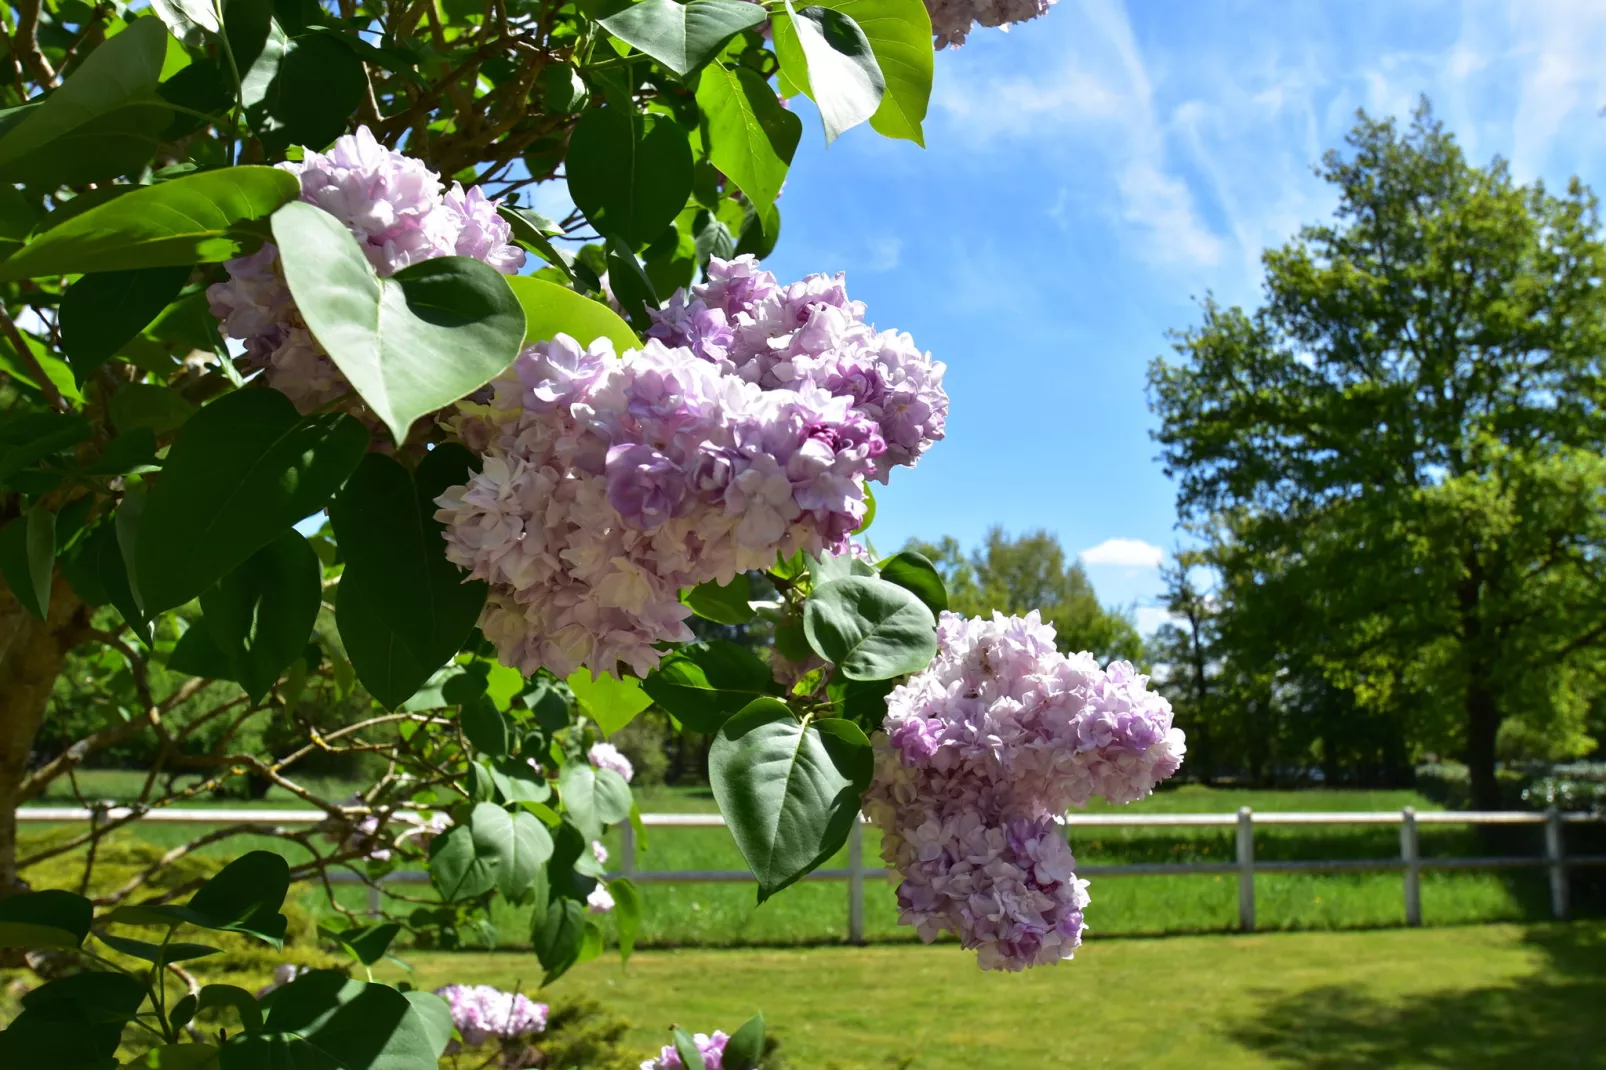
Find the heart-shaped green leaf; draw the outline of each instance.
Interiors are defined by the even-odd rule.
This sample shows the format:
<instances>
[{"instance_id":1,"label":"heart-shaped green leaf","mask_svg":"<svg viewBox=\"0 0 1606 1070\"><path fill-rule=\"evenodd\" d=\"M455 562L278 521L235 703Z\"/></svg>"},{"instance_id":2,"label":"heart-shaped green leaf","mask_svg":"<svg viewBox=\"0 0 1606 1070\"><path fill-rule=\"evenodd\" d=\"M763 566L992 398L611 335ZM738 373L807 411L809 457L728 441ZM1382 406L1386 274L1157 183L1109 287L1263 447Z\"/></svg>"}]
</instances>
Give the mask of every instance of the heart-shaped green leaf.
<instances>
[{"instance_id":1,"label":"heart-shaped green leaf","mask_svg":"<svg viewBox=\"0 0 1606 1070\"><path fill-rule=\"evenodd\" d=\"M776 694L779 689L768 666L746 648L723 640L712 640L680 648L665 658L642 684L648 695L689 729L699 732L716 732L725 721L757 698Z\"/></svg>"},{"instance_id":2,"label":"heart-shaped green leaf","mask_svg":"<svg viewBox=\"0 0 1606 1070\"><path fill-rule=\"evenodd\" d=\"M595 720L605 735L611 735L621 729L651 704L652 700L642 689L639 681L630 677L619 678L605 672L593 677L589 669L581 669L570 675L566 681L584 712Z\"/></svg>"},{"instance_id":3,"label":"heart-shaped green leaf","mask_svg":"<svg viewBox=\"0 0 1606 1070\"><path fill-rule=\"evenodd\" d=\"M620 236L637 249L658 237L684 208L692 190L692 154L686 131L666 116L642 115L610 105L585 111L572 133L565 165L570 196L600 234Z\"/></svg>"},{"instance_id":4,"label":"heart-shaped green leaf","mask_svg":"<svg viewBox=\"0 0 1606 1070\"><path fill-rule=\"evenodd\" d=\"M610 32L658 61L678 75L684 77L713 58L736 34L765 22L769 16L762 6L739 0L692 0L684 4L669 0L639 0L598 21Z\"/></svg>"},{"instance_id":5,"label":"heart-shaped green leaf","mask_svg":"<svg viewBox=\"0 0 1606 1070\"><path fill-rule=\"evenodd\" d=\"M448 405L482 386L509 365L522 347L525 330L524 313L503 276L482 262L466 257L442 257L417 263L387 278L380 278L347 228L327 212L302 202L289 203L273 215L272 225L287 283L311 332L376 415L387 425L399 445L417 418Z\"/></svg>"},{"instance_id":6,"label":"heart-shaped green leaf","mask_svg":"<svg viewBox=\"0 0 1606 1070\"><path fill-rule=\"evenodd\" d=\"M935 618L930 609L909 590L881 579L855 576L826 583L811 594L804 607L804 632L812 649L832 664L848 679L866 681L888 679L922 669L936 654Z\"/></svg>"},{"instance_id":7,"label":"heart-shaped green leaf","mask_svg":"<svg viewBox=\"0 0 1606 1070\"><path fill-rule=\"evenodd\" d=\"M797 10L789 0L785 3L789 18L776 36L785 75L815 101L822 118L827 145L846 130L871 118L881 106L887 82L863 29L850 15L830 7L810 6Z\"/></svg>"},{"instance_id":8,"label":"heart-shaped green leaf","mask_svg":"<svg viewBox=\"0 0 1606 1070\"><path fill-rule=\"evenodd\" d=\"M598 840L603 836L604 826L628 819L632 802L629 786L620 775L609 769L595 769L583 762L570 762L560 771L558 791L571 820L588 840Z\"/></svg>"},{"instance_id":9,"label":"heart-shaped green leaf","mask_svg":"<svg viewBox=\"0 0 1606 1070\"><path fill-rule=\"evenodd\" d=\"M703 116L709 161L735 183L752 204L764 207L772 205L779 194L801 136L802 123L799 117L781 106L771 86L755 72L742 66L733 70L714 63L703 70L695 96Z\"/></svg>"},{"instance_id":10,"label":"heart-shaped green leaf","mask_svg":"<svg viewBox=\"0 0 1606 1070\"><path fill-rule=\"evenodd\" d=\"M609 338L617 354L642 348L642 343L625 321L604 304L549 281L519 275L508 280L526 315L525 344L552 340L561 332L588 348L597 338Z\"/></svg>"}]
</instances>

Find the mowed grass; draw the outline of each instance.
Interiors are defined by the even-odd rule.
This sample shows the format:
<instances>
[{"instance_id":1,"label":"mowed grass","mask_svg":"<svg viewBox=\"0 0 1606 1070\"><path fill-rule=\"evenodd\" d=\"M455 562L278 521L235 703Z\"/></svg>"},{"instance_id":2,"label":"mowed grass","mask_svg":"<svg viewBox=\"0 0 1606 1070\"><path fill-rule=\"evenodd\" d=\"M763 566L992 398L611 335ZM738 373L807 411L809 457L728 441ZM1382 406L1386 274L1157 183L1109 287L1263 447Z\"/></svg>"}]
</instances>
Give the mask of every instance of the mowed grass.
<instances>
[{"instance_id":1,"label":"mowed grass","mask_svg":"<svg viewBox=\"0 0 1606 1070\"><path fill-rule=\"evenodd\" d=\"M809 882L794 886L760 907L751 884L644 884L643 947L837 944L847 939L847 885L843 882ZM1237 877L1230 875L1094 877L1087 922L1097 936L1227 931L1237 928ZM1262 874L1256 877L1257 921L1261 929L1334 929L1396 926L1403 923L1402 878L1397 872L1325 874ZM1494 872L1428 872L1422 876L1423 919L1430 925L1496 921L1537 921L1549 917L1545 876L1538 869ZM1157 794L1123 810L1130 813L1231 812L1246 804L1257 811L1439 809L1416 792L1328 790L1286 791L1224 790L1187 786ZM1233 827L1214 828L1079 828L1072 831L1072 845L1083 866L1146 862L1231 862L1235 856ZM1309 826L1256 828L1256 860L1399 857L1397 826ZM653 827L637 859L638 870L721 870L745 868L727 830ZM1422 826L1423 855L1541 854L1541 832L1536 826L1501 830L1498 843L1473 828ZM912 940L912 932L900 924L892 883L874 879L866 888L866 937L873 941ZM714 812L715 804L707 788L640 790L637 798L644 812ZM125 798L137 793L142 778L137 773L101 772L79 776L90 797ZM306 856L298 846L269 838L239 837L204 850L228 858L255 847L281 850L296 861ZM132 833L167 848L204 832L204 826L143 823ZM523 945L530 927L527 913L499 903L495 918L503 946ZM878 831L864 829L864 860L868 867L880 866ZM342 888L341 901L354 908L365 900L362 888ZM308 887L299 898L320 914L322 893ZM621 851L616 831L605 840L617 868ZM287 807L294 801L271 795L256 806ZM399 890L428 897L430 889L413 884ZM826 866L845 867L845 851Z\"/></svg>"},{"instance_id":2,"label":"mowed grass","mask_svg":"<svg viewBox=\"0 0 1606 1070\"><path fill-rule=\"evenodd\" d=\"M1343 1070L1378 1067L1507 1068L1606 1067L1606 927L1599 923L1377 931L1091 940L1070 963L1019 974L981 973L971 954L954 947L889 946L850 948L648 951L621 967L613 957L580 965L538 997L594 996L633 1024L627 1040L646 1054L663 1041L672 1022L697 1031L729 1029L761 1009L795 1070L1014 1070L1068 1066L1178 1069L1290 1067ZM415 984L430 988L447 983L485 983L531 991L540 971L531 954L411 953Z\"/></svg>"}]
</instances>

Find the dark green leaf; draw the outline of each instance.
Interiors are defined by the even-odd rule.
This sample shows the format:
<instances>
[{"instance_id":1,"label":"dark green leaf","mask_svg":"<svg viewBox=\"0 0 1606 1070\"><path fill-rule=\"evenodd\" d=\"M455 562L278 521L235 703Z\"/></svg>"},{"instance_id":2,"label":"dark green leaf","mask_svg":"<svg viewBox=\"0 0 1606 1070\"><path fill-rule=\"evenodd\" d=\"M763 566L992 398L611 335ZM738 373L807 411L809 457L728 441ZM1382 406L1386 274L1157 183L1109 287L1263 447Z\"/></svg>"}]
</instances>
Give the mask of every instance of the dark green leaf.
<instances>
[{"instance_id":1,"label":"dark green leaf","mask_svg":"<svg viewBox=\"0 0 1606 1070\"><path fill-rule=\"evenodd\" d=\"M452 1040L455 1027L450 1007L443 998L431 992L409 989L403 993L411 1006L413 1013L429 1040L437 1063Z\"/></svg>"},{"instance_id":2,"label":"dark green leaf","mask_svg":"<svg viewBox=\"0 0 1606 1070\"><path fill-rule=\"evenodd\" d=\"M630 814L631 794L628 785L618 774L608 769L595 769L584 762L570 762L559 772L558 791L571 820L588 839L595 840L602 838L604 826L626 820Z\"/></svg>"},{"instance_id":3,"label":"dark green leaf","mask_svg":"<svg viewBox=\"0 0 1606 1070\"><path fill-rule=\"evenodd\" d=\"M757 698L777 693L779 689L767 665L746 648L723 640L712 640L683 647L666 657L642 684L648 695L689 729L699 732L715 733L725 720Z\"/></svg>"},{"instance_id":4,"label":"dark green leaf","mask_svg":"<svg viewBox=\"0 0 1606 1070\"><path fill-rule=\"evenodd\" d=\"M564 820L552 830L554 844L553 855L547 866L550 896L569 898L583 904L597 884L596 876L600 871L590 847L590 841L571 820Z\"/></svg>"},{"instance_id":5,"label":"dark green leaf","mask_svg":"<svg viewBox=\"0 0 1606 1070\"><path fill-rule=\"evenodd\" d=\"M136 556L138 591L148 612L166 609L189 601L300 520L320 509L363 457L370 439L367 430L349 415L325 414L301 418L288 398L271 389L253 388L230 393L206 406L185 425L171 449L142 521Z\"/></svg>"},{"instance_id":6,"label":"dark green leaf","mask_svg":"<svg viewBox=\"0 0 1606 1070\"><path fill-rule=\"evenodd\" d=\"M369 453L330 508L330 514L346 565L336 597L337 623L350 661L368 692L388 708L395 708L413 695L466 642L484 603L487 588L483 582L465 582L459 569L446 559L441 525L434 519L434 500L450 486L467 481L474 458L461 446L443 445L429 452L412 476L393 459Z\"/></svg>"},{"instance_id":7,"label":"dark green leaf","mask_svg":"<svg viewBox=\"0 0 1606 1070\"><path fill-rule=\"evenodd\" d=\"M477 750L494 758L504 758L509 752L509 727L503 714L487 696L463 705L460 717L460 724L469 741Z\"/></svg>"},{"instance_id":8,"label":"dark green leaf","mask_svg":"<svg viewBox=\"0 0 1606 1070\"><path fill-rule=\"evenodd\" d=\"M562 332L587 347L598 338L609 338L618 354L642 347L642 343L623 320L606 305L551 282L528 277L514 277L508 280L526 315L525 344L551 340Z\"/></svg>"},{"instance_id":9,"label":"dark green leaf","mask_svg":"<svg viewBox=\"0 0 1606 1070\"><path fill-rule=\"evenodd\" d=\"M834 705L838 716L879 727L886 714L886 699L896 684L893 680L865 681L850 680L834 674L827 686L827 695Z\"/></svg>"},{"instance_id":10,"label":"dark green leaf","mask_svg":"<svg viewBox=\"0 0 1606 1070\"><path fill-rule=\"evenodd\" d=\"M538 254L548 263L558 268L567 275L569 271L567 258L551 243L550 236L564 234L561 227L535 212L505 204L497 206L499 215L510 224L513 240L518 244ZM553 65L545 70L554 70Z\"/></svg>"},{"instance_id":11,"label":"dark green leaf","mask_svg":"<svg viewBox=\"0 0 1606 1070\"><path fill-rule=\"evenodd\" d=\"M942 577L930 560L917 552L903 551L882 562L879 567L880 577L889 582L894 583L914 593L935 615L940 613L948 608L947 592Z\"/></svg>"},{"instance_id":12,"label":"dark green leaf","mask_svg":"<svg viewBox=\"0 0 1606 1070\"><path fill-rule=\"evenodd\" d=\"M331 935L351 951L358 961L365 965L371 966L383 958L392 943L401 930L400 923L388 922L370 926L348 929L341 933Z\"/></svg>"},{"instance_id":13,"label":"dark green leaf","mask_svg":"<svg viewBox=\"0 0 1606 1070\"><path fill-rule=\"evenodd\" d=\"M246 225L264 219L300 192L296 175L275 167L241 166L197 173L135 190L82 212L46 231L0 265L0 281L48 275L125 270L224 261L258 247L262 229Z\"/></svg>"},{"instance_id":14,"label":"dark green leaf","mask_svg":"<svg viewBox=\"0 0 1606 1070\"><path fill-rule=\"evenodd\" d=\"M154 467L157 463L157 446L155 434L150 428L137 428L118 436L108 443L99 457L78 469L84 475L122 475L138 469Z\"/></svg>"},{"instance_id":15,"label":"dark green leaf","mask_svg":"<svg viewBox=\"0 0 1606 1070\"><path fill-rule=\"evenodd\" d=\"M657 310L661 303L640 261L631 250L629 244L611 234L606 240L606 258L610 287L615 299L626 312L632 322L650 327L651 321L647 309Z\"/></svg>"},{"instance_id":16,"label":"dark green leaf","mask_svg":"<svg viewBox=\"0 0 1606 1070\"><path fill-rule=\"evenodd\" d=\"M87 274L71 285L63 296L58 317L62 346L80 385L93 370L106 362L156 318L178 295L190 273L189 267L163 267Z\"/></svg>"},{"instance_id":17,"label":"dark green leaf","mask_svg":"<svg viewBox=\"0 0 1606 1070\"><path fill-rule=\"evenodd\" d=\"M43 506L33 506L25 516L13 520L0 529L0 575L21 604L41 621L47 618L49 608L55 557L55 515Z\"/></svg>"},{"instance_id":18,"label":"dark green leaf","mask_svg":"<svg viewBox=\"0 0 1606 1070\"><path fill-rule=\"evenodd\" d=\"M403 993L386 985L351 980L331 971L313 971L276 991L262 1033L236 1035L224 1047L221 1062L223 1070L266 1068L304 1070L433 1070L439 1023L421 1014Z\"/></svg>"},{"instance_id":19,"label":"dark green leaf","mask_svg":"<svg viewBox=\"0 0 1606 1070\"><path fill-rule=\"evenodd\" d=\"M324 211L299 201L280 208L271 221L286 280L309 329L360 395L387 426L398 444L404 442L413 421L474 391L506 368L519 353L525 333L524 313L503 275L473 258L453 256L425 260L381 280L346 226Z\"/></svg>"},{"instance_id":20,"label":"dark green leaf","mask_svg":"<svg viewBox=\"0 0 1606 1070\"><path fill-rule=\"evenodd\" d=\"M266 695L283 670L305 651L321 603L321 568L315 553L302 535L292 529L284 532L200 596L209 634L230 665L229 679L237 680L255 703Z\"/></svg>"},{"instance_id":21,"label":"dark green leaf","mask_svg":"<svg viewBox=\"0 0 1606 1070\"><path fill-rule=\"evenodd\" d=\"M42 947L75 948L80 946L90 930L93 908L88 899L63 890L16 893L0 900L0 947L38 948Z\"/></svg>"},{"instance_id":22,"label":"dark green leaf","mask_svg":"<svg viewBox=\"0 0 1606 1070\"><path fill-rule=\"evenodd\" d=\"M278 947L282 944L287 923L280 911L289 888L289 867L282 855L257 849L236 858L206 882L188 902L187 910L204 921L191 921L206 928L244 933L255 936Z\"/></svg>"},{"instance_id":23,"label":"dark green leaf","mask_svg":"<svg viewBox=\"0 0 1606 1070\"><path fill-rule=\"evenodd\" d=\"M798 10L787 0L788 21L777 20L777 43L786 76L814 100L819 110L828 144L845 131L871 118L880 109L887 83L863 29L851 16L829 7L811 6Z\"/></svg>"},{"instance_id":24,"label":"dark green leaf","mask_svg":"<svg viewBox=\"0 0 1606 1070\"><path fill-rule=\"evenodd\" d=\"M112 422L123 433L146 428L158 436L179 428L196 411L196 407L176 391L165 386L135 383L122 386L112 396L108 406Z\"/></svg>"},{"instance_id":25,"label":"dark green leaf","mask_svg":"<svg viewBox=\"0 0 1606 1070\"><path fill-rule=\"evenodd\" d=\"M585 909L580 903L568 898L559 898L550 902L544 915L536 917L532 922L531 943L545 972L542 985L550 983L569 969L578 959L584 937Z\"/></svg>"},{"instance_id":26,"label":"dark green leaf","mask_svg":"<svg viewBox=\"0 0 1606 1070\"><path fill-rule=\"evenodd\" d=\"M236 986L224 984L207 984L200 989L196 1012L213 1008L232 1007L238 1014L243 1029L250 1032L260 1031L264 1023L259 1004L250 992Z\"/></svg>"},{"instance_id":27,"label":"dark green leaf","mask_svg":"<svg viewBox=\"0 0 1606 1070\"><path fill-rule=\"evenodd\" d=\"M151 8L174 36L191 47L200 48L204 46L207 35L221 32L217 9L211 0L151 0Z\"/></svg>"},{"instance_id":28,"label":"dark green leaf","mask_svg":"<svg viewBox=\"0 0 1606 1070\"><path fill-rule=\"evenodd\" d=\"M608 882L607 887L615 902L614 914L616 935L622 960L628 961L633 951L640 930L642 911L642 902L640 892L632 881L621 877Z\"/></svg>"},{"instance_id":29,"label":"dark green leaf","mask_svg":"<svg viewBox=\"0 0 1606 1070\"><path fill-rule=\"evenodd\" d=\"M762 7L742 0L692 0L684 4L669 0L641 0L597 21L613 34L660 62L676 74L684 77L712 59L736 34L765 22L769 16Z\"/></svg>"},{"instance_id":30,"label":"dark green leaf","mask_svg":"<svg viewBox=\"0 0 1606 1070\"><path fill-rule=\"evenodd\" d=\"M612 105L585 111L573 132L565 165L570 196L600 234L619 235L636 248L656 238L685 206L692 188L692 155L686 132L665 116L645 116Z\"/></svg>"},{"instance_id":31,"label":"dark green leaf","mask_svg":"<svg viewBox=\"0 0 1606 1070\"><path fill-rule=\"evenodd\" d=\"M683 595L683 600L697 616L720 623L730 625L744 624L754 618L755 612L749 603L750 597L750 584L746 573L738 573L729 584L721 585L714 581L708 581L691 589Z\"/></svg>"},{"instance_id":32,"label":"dark green leaf","mask_svg":"<svg viewBox=\"0 0 1606 1070\"><path fill-rule=\"evenodd\" d=\"M183 962L220 953L221 949L202 944L171 941L165 944L161 944L117 936L109 933L97 933L97 938L115 951L153 964L160 967L168 963Z\"/></svg>"},{"instance_id":33,"label":"dark green leaf","mask_svg":"<svg viewBox=\"0 0 1606 1070\"><path fill-rule=\"evenodd\" d=\"M167 663L168 670L199 677L224 680L233 679L235 665L224 653L218 641L212 634L207 621L204 617L191 623L181 636L168 656Z\"/></svg>"},{"instance_id":34,"label":"dark green leaf","mask_svg":"<svg viewBox=\"0 0 1606 1070\"><path fill-rule=\"evenodd\" d=\"M552 838L545 825L531 813L521 811L511 814L511 839L499 865L498 888L509 900L519 900L525 895L552 856L554 847Z\"/></svg>"},{"instance_id":35,"label":"dark green leaf","mask_svg":"<svg viewBox=\"0 0 1606 1070\"><path fill-rule=\"evenodd\" d=\"M242 75L241 87L247 120L270 156L278 156L291 143L320 149L345 132L348 121L363 99L367 84L361 60L340 37L319 33L288 39L276 23L271 28L259 54Z\"/></svg>"},{"instance_id":36,"label":"dark green leaf","mask_svg":"<svg viewBox=\"0 0 1606 1070\"><path fill-rule=\"evenodd\" d=\"M583 711L596 722L606 736L620 730L651 704L651 698L642 690L640 682L630 677L619 678L605 672L593 677L589 669L579 669L565 680Z\"/></svg>"},{"instance_id":37,"label":"dark green leaf","mask_svg":"<svg viewBox=\"0 0 1606 1070\"><path fill-rule=\"evenodd\" d=\"M709 756L710 779L715 797L738 845L758 881L758 899L760 903L817 867L843 844L859 812L860 798L869 782L874 763L867 738L849 722L828 718L804 726L780 700L766 698L757 700L724 724L716 737Z\"/></svg>"},{"instance_id":38,"label":"dark green leaf","mask_svg":"<svg viewBox=\"0 0 1606 1070\"><path fill-rule=\"evenodd\" d=\"M804 631L812 649L832 664L848 679L865 681L888 679L923 669L936 654L935 618L929 608L907 589L874 577L851 577L827 583L815 589L804 606Z\"/></svg>"},{"instance_id":39,"label":"dark green leaf","mask_svg":"<svg viewBox=\"0 0 1606 1070\"><path fill-rule=\"evenodd\" d=\"M0 485L4 485L14 475L89 438L91 431L90 424L80 416L63 413L35 413L22 415L9 415L0 427Z\"/></svg>"},{"instance_id":40,"label":"dark green leaf","mask_svg":"<svg viewBox=\"0 0 1606 1070\"><path fill-rule=\"evenodd\" d=\"M144 1052L131 1061L123 1064L124 1068L147 1068L151 1070L218 1070L220 1049L208 1044L181 1043L157 1047Z\"/></svg>"},{"instance_id":41,"label":"dark green leaf","mask_svg":"<svg viewBox=\"0 0 1606 1070\"><path fill-rule=\"evenodd\" d=\"M117 1049L126 1022L135 1014L145 997L145 987L132 976L121 973L85 971L55 980L22 995L23 1011L0 1036L0 1065L24 1067L38 1066L84 1068L116 1065L115 1060L105 1064L94 1060L110 1060ZM16 1062L9 1057L18 1050L11 1045L22 1040L21 1048L43 1057ZM42 1027L46 1030L42 1038L29 1038L29 1034Z\"/></svg>"},{"instance_id":42,"label":"dark green leaf","mask_svg":"<svg viewBox=\"0 0 1606 1070\"><path fill-rule=\"evenodd\" d=\"M763 1014L759 1013L747 1021L730 1037L722 1054L722 1065L725 1070L757 1070L764 1051L765 1023Z\"/></svg>"},{"instance_id":43,"label":"dark green leaf","mask_svg":"<svg viewBox=\"0 0 1606 1070\"><path fill-rule=\"evenodd\" d=\"M532 768L524 758L505 758L496 762L489 772L492 784L507 803L544 802L551 796L551 787L544 775Z\"/></svg>"},{"instance_id":44,"label":"dark green leaf","mask_svg":"<svg viewBox=\"0 0 1606 1070\"><path fill-rule=\"evenodd\" d=\"M772 88L760 75L744 66L731 70L716 63L704 69L697 90L697 99L705 123L704 130L710 162L735 183L753 205L771 206L779 194L801 135L802 123L796 115L781 106Z\"/></svg>"},{"instance_id":45,"label":"dark green leaf","mask_svg":"<svg viewBox=\"0 0 1606 1070\"><path fill-rule=\"evenodd\" d=\"M541 844L520 819L540 822L528 814L511 815L495 803L482 802L476 804L466 825L458 825L432 841L429 866L432 880L444 899L449 902L477 897L504 882L513 885L521 881L527 886L529 878L540 863L531 860L540 852ZM550 856L550 840L547 836L546 847Z\"/></svg>"},{"instance_id":46,"label":"dark green leaf","mask_svg":"<svg viewBox=\"0 0 1606 1070\"><path fill-rule=\"evenodd\" d=\"M686 1070L707 1070L707 1064L696 1044L694 1037L683 1029L676 1027L672 1030L673 1046Z\"/></svg>"},{"instance_id":47,"label":"dark green leaf","mask_svg":"<svg viewBox=\"0 0 1606 1070\"><path fill-rule=\"evenodd\" d=\"M166 54L167 33L158 19L136 19L124 30L92 50L69 78L0 137L0 182L25 183L46 188L99 181L139 170L154 155L160 134L168 124L172 113L155 91Z\"/></svg>"}]
</instances>

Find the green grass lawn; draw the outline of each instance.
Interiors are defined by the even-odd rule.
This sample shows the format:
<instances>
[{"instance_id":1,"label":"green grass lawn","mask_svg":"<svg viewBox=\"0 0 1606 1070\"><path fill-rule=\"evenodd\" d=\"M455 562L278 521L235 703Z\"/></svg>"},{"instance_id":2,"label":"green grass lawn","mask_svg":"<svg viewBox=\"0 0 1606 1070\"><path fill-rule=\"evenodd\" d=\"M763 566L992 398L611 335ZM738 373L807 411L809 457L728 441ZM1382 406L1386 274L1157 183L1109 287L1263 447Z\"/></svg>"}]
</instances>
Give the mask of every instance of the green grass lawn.
<instances>
[{"instance_id":1,"label":"green grass lawn","mask_svg":"<svg viewBox=\"0 0 1606 1070\"><path fill-rule=\"evenodd\" d=\"M646 885L643 946L730 946L824 944L846 939L847 889L843 882L798 884L759 908L751 884ZM1095 877L1087 923L1100 936L1222 931L1237 927L1237 882L1233 875ZM1258 925L1263 929L1329 929L1391 927L1403 923L1402 878L1394 873L1349 873L1324 875L1266 874L1256 878ZM1540 871L1430 872L1423 876L1423 918L1431 925L1484 921L1539 921L1549 916L1545 878ZM1257 810L1393 810L1409 804L1423 810L1439 808L1413 791L1275 791L1225 790L1187 786L1151 796L1126 812L1231 812L1245 804ZM1082 865L1146 862L1229 861L1234 857L1234 829L1228 828L1073 829L1072 845ZM1399 857L1396 826L1300 826L1256 829L1257 860ZM650 870L741 869L742 861L727 830L652 828L637 867ZM1422 845L1425 856L1540 853L1542 836L1536 826L1503 830L1497 843L1468 828L1423 826ZM911 940L912 933L899 925L892 885L873 881L866 892L866 932L871 941ZM708 789L658 788L637 793L644 812L713 812L714 804ZM138 791L139 774L107 770L79 776L86 792L122 799ZM199 834L200 827L146 823L134 834L167 848ZM496 918L504 945L525 943L529 919L516 909L499 907ZM260 845L298 856L296 846L248 837L217 844L208 851L226 857ZM879 833L865 830L865 864L878 865ZM340 893L348 906L361 904L363 891L350 887ZM317 912L322 893L309 889L300 898ZM616 832L606 840L617 865L620 841ZM291 805L272 795L257 805ZM428 889L410 885L409 894L428 894ZM29 825L24 834L38 836L41 826ZM845 855L827 865L845 866Z\"/></svg>"},{"instance_id":2,"label":"green grass lawn","mask_svg":"<svg viewBox=\"0 0 1606 1070\"><path fill-rule=\"evenodd\" d=\"M642 952L623 969L613 957L584 964L554 984L541 998L592 995L633 1024L628 1040L647 1054L673 1022L694 1029L731 1028L762 1008L793 1069L1032 1070L1042 1067L1181 1068L1524 1068L1606 1067L1606 924L1576 923L1375 931L1091 940L1070 963L1016 975L980 973L971 954L952 946ZM461 981L531 989L540 969L530 954L415 953L409 956L420 987Z\"/></svg>"}]
</instances>

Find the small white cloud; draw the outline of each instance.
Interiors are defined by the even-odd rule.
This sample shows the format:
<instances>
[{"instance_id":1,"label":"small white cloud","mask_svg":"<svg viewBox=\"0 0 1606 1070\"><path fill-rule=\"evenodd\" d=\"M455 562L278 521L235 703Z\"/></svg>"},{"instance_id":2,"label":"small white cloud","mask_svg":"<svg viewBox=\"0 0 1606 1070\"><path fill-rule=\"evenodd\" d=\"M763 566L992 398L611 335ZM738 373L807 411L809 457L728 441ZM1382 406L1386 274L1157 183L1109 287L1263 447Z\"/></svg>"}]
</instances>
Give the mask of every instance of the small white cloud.
<instances>
[{"instance_id":1,"label":"small white cloud","mask_svg":"<svg viewBox=\"0 0 1606 1070\"><path fill-rule=\"evenodd\" d=\"M1142 568L1158 568L1164 559L1165 553L1163 549L1139 539L1111 538L1093 547L1081 551L1078 558L1087 565L1103 565Z\"/></svg>"},{"instance_id":2,"label":"small white cloud","mask_svg":"<svg viewBox=\"0 0 1606 1070\"><path fill-rule=\"evenodd\" d=\"M869 251L865 269L871 272L885 272L897 269L901 263L902 241L899 237L887 235L872 239L869 244Z\"/></svg>"}]
</instances>

